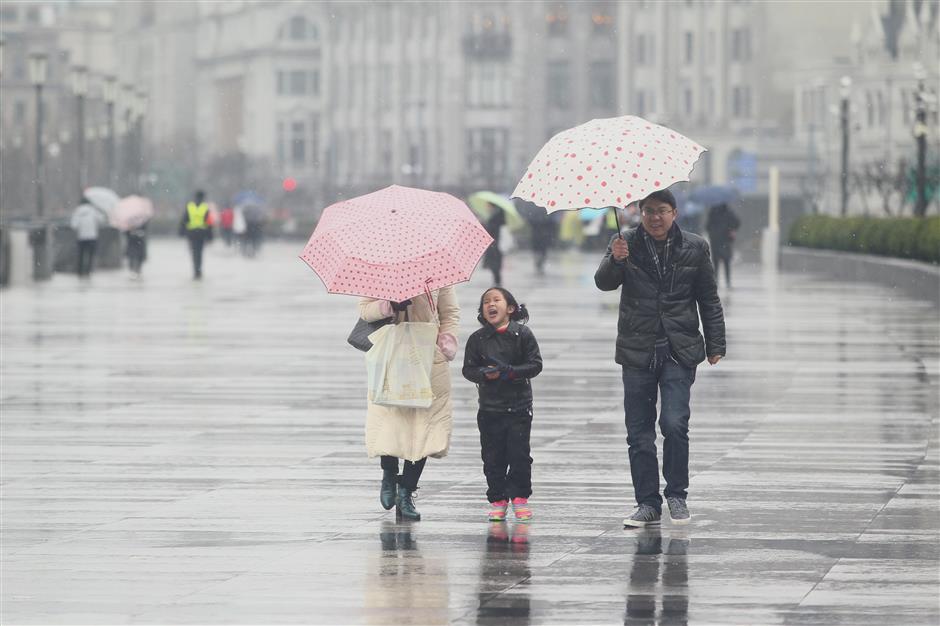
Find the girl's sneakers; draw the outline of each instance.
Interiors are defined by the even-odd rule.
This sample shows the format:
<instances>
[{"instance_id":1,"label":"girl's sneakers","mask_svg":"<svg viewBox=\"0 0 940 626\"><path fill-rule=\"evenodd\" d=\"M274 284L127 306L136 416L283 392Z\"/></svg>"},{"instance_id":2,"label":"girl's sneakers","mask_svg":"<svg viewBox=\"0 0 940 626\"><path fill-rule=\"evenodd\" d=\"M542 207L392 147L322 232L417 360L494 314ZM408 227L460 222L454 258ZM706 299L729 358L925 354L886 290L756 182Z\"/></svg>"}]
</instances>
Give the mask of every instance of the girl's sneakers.
<instances>
[{"instance_id":1,"label":"girl's sneakers","mask_svg":"<svg viewBox=\"0 0 940 626\"><path fill-rule=\"evenodd\" d=\"M497 522L504 521L509 504L508 500L502 500L490 503L491 508L488 515L488 520L490 521Z\"/></svg>"},{"instance_id":2,"label":"girl's sneakers","mask_svg":"<svg viewBox=\"0 0 940 626\"><path fill-rule=\"evenodd\" d=\"M527 503L527 498L516 497L518 498L513 498L512 503L516 519L520 521L529 521L532 517L532 512Z\"/></svg>"}]
</instances>

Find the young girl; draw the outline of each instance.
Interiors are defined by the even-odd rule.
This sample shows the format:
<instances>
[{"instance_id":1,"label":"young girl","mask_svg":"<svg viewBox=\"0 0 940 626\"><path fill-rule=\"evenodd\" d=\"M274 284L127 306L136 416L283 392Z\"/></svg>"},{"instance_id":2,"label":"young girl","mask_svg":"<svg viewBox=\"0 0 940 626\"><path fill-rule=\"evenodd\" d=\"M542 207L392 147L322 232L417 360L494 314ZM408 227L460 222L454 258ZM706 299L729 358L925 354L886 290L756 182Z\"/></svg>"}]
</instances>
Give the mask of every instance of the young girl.
<instances>
[{"instance_id":1,"label":"young girl","mask_svg":"<svg viewBox=\"0 0 940 626\"><path fill-rule=\"evenodd\" d=\"M528 520L533 516L526 501L531 494L531 477L530 436L532 417L532 394L530 380L542 371L542 360L537 342L531 330L523 325L529 318L526 308L518 303L511 293L501 287L492 287L481 296L478 319L483 327L472 334L466 343L463 376L478 385L479 398L478 425L480 432L483 465L488 486L487 497L491 505L489 521L504 521L510 500L517 520Z\"/></svg>"}]
</instances>

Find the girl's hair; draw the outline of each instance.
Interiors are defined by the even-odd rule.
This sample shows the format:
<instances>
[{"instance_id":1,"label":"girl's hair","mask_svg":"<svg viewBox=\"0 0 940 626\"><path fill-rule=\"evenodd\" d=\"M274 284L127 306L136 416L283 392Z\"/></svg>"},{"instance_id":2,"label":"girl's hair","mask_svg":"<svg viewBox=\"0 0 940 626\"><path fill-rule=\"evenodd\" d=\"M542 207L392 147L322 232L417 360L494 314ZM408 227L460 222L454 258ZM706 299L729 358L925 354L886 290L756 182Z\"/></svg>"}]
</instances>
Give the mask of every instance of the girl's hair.
<instances>
[{"instance_id":1,"label":"girl's hair","mask_svg":"<svg viewBox=\"0 0 940 626\"><path fill-rule=\"evenodd\" d=\"M524 324L529 321L529 314L524 304L519 304L511 293L507 290L501 287L491 287L483 292L481 296L477 319L481 325L488 324L483 315L483 301L486 295L489 291L496 290L500 292L506 301L508 306L513 307L514 311L509 314L509 319Z\"/></svg>"}]
</instances>

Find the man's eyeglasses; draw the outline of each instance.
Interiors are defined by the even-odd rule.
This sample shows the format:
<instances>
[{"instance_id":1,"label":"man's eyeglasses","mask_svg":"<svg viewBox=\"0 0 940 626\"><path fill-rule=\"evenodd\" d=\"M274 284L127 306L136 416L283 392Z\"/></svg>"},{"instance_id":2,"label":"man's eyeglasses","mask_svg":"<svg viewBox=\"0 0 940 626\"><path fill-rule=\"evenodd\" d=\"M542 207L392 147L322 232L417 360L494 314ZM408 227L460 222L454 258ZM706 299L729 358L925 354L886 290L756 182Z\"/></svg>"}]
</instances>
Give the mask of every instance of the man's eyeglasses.
<instances>
[{"instance_id":1,"label":"man's eyeglasses","mask_svg":"<svg viewBox=\"0 0 940 626\"><path fill-rule=\"evenodd\" d=\"M652 217L654 216L658 217L662 217L675 211L676 210L672 208L660 209L647 208L643 208L641 211L644 216Z\"/></svg>"}]
</instances>

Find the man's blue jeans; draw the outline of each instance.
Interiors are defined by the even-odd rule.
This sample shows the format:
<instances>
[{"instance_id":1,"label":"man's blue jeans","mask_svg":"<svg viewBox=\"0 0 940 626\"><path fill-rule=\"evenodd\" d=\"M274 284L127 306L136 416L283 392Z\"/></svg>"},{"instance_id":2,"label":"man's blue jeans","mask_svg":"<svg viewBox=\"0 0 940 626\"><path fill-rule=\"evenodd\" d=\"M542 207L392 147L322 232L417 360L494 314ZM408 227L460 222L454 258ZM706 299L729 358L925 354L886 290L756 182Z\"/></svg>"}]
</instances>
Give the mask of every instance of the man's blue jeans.
<instances>
[{"instance_id":1,"label":"man's blue jeans","mask_svg":"<svg viewBox=\"0 0 940 626\"><path fill-rule=\"evenodd\" d=\"M665 496L686 499L689 480L688 460L689 452L690 391L695 379L695 368L687 368L667 358L657 370L623 368L624 404L631 475L637 504L649 504L660 512L663 499L659 492L659 473L655 429L656 421L657 387L661 397L660 428L664 438L663 451L663 473L666 483Z\"/></svg>"}]
</instances>

